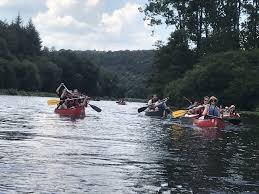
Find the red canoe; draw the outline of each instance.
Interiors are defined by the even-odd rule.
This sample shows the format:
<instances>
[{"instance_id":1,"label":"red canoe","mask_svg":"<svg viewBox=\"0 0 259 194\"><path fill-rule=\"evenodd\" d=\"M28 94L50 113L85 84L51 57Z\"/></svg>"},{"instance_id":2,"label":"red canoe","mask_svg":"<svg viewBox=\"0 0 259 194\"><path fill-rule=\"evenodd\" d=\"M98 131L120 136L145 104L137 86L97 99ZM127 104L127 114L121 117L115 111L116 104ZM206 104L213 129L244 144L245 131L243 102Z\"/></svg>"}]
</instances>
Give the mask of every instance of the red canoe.
<instances>
[{"instance_id":1,"label":"red canoe","mask_svg":"<svg viewBox=\"0 0 259 194\"><path fill-rule=\"evenodd\" d=\"M63 116L68 116L77 117L85 114L85 108L83 107L77 107L77 108L61 109L55 109L55 111L54 112Z\"/></svg>"},{"instance_id":2,"label":"red canoe","mask_svg":"<svg viewBox=\"0 0 259 194\"><path fill-rule=\"evenodd\" d=\"M224 121L222 119L216 118L212 118L208 119L193 119L193 125L198 126L196 127L207 128L218 128L223 129L225 126Z\"/></svg>"}]
</instances>

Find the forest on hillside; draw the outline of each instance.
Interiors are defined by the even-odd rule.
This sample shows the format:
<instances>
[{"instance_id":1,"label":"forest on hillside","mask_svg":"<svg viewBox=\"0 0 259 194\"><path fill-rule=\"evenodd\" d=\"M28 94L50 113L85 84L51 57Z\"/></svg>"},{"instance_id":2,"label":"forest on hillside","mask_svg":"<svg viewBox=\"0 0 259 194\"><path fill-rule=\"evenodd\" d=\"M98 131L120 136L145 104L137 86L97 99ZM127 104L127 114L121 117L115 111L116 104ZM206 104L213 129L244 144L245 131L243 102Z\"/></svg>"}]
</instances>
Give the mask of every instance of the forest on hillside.
<instances>
[{"instance_id":1,"label":"forest on hillside","mask_svg":"<svg viewBox=\"0 0 259 194\"><path fill-rule=\"evenodd\" d=\"M59 83L63 82L70 88L76 88L93 96L126 97L145 98L152 93L157 93L162 96L170 96L171 105L187 107L188 103L184 98L184 96L192 100L198 100L207 95L216 95L219 99L219 103L223 105L235 104L239 108L253 110L259 106L259 0L179 0L175 1L161 0L149 0L140 10L151 25L158 25L165 24L174 29L166 43L158 42L156 50L142 51L94 51L50 50L46 47L42 48L40 36L31 20L24 26L20 15L10 24L0 20L0 88L12 88L20 90L53 92Z\"/></svg>"},{"instance_id":2,"label":"forest on hillside","mask_svg":"<svg viewBox=\"0 0 259 194\"><path fill-rule=\"evenodd\" d=\"M24 26L21 16L18 15L11 24L0 20L0 89L6 89L10 88L19 90L49 92L54 92L59 83L64 82L68 88L76 88L90 95L98 96L119 97L127 97L144 98L148 92L148 88L146 87L147 79L145 72L148 72L152 64L153 51L126 51L110 52L86 51L58 50L51 50L46 47L42 48L42 43L39 34L31 20Z\"/></svg>"},{"instance_id":3,"label":"forest on hillside","mask_svg":"<svg viewBox=\"0 0 259 194\"><path fill-rule=\"evenodd\" d=\"M154 91L162 95L171 97L171 103L178 106L186 106L187 103L183 96L185 96L191 99L200 100L203 96L212 95L219 97L219 103L225 105L236 104L239 108L252 110L259 106L259 18L259 0L180 0L176 1L160 0L149 0L145 6L140 9L145 15L145 20L149 21L150 25L159 25L163 24L173 27L174 31L171 34L166 44L160 43L159 47L155 54L154 61L154 69L151 80Z\"/></svg>"},{"instance_id":4,"label":"forest on hillside","mask_svg":"<svg viewBox=\"0 0 259 194\"><path fill-rule=\"evenodd\" d=\"M126 50L124 51L80 51L77 52L84 55L91 61L101 66L101 68L108 72L117 77L118 81L118 87L122 89L125 96L134 98L134 97L146 99L145 98L150 95L152 85L148 82L151 76L154 57L154 50L140 50L132 51Z\"/></svg>"}]
</instances>

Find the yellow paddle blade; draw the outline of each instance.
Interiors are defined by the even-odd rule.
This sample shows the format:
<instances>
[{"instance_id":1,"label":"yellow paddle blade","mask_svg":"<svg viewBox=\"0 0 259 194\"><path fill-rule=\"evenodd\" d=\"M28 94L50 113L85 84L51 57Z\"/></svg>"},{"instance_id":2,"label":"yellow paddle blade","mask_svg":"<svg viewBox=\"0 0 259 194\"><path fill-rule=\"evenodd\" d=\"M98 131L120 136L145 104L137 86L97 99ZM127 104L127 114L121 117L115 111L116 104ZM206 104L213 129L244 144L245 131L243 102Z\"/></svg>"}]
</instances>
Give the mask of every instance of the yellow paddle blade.
<instances>
[{"instance_id":1,"label":"yellow paddle blade","mask_svg":"<svg viewBox=\"0 0 259 194\"><path fill-rule=\"evenodd\" d=\"M179 110L172 112L172 116L173 118L177 118L183 116L187 113L187 110Z\"/></svg>"},{"instance_id":2,"label":"yellow paddle blade","mask_svg":"<svg viewBox=\"0 0 259 194\"><path fill-rule=\"evenodd\" d=\"M47 101L48 105L55 105L59 103L61 101L58 99L50 99Z\"/></svg>"}]
</instances>

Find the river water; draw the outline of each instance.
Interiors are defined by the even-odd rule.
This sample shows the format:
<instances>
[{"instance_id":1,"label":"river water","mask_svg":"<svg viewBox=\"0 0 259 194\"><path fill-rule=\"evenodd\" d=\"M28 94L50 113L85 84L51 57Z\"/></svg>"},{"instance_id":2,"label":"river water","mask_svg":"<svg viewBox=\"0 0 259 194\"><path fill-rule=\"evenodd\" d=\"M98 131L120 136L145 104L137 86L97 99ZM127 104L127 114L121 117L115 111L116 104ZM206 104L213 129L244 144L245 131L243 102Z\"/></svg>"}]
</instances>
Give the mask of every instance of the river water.
<instances>
[{"instance_id":1,"label":"river water","mask_svg":"<svg viewBox=\"0 0 259 194\"><path fill-rule=\"evenodd\" d=\"M118 105L113 101L94 101L90 103L103 109L100 114L89 107L86 110L86 118L74 119L59 116L54 113L54 107L46 105L49 98L34 97L0 96L1 107L0 112L0 193L28 192L39 193L259 193L259 121L255 118L244 118L241 126L229 126L222 130L203 130L195 128L185 123L168 119L151 118L146 116L142 113L138 114L137 109L145 105L142 103L129 103L125 106Z\"/></svg>"}]
</instances>

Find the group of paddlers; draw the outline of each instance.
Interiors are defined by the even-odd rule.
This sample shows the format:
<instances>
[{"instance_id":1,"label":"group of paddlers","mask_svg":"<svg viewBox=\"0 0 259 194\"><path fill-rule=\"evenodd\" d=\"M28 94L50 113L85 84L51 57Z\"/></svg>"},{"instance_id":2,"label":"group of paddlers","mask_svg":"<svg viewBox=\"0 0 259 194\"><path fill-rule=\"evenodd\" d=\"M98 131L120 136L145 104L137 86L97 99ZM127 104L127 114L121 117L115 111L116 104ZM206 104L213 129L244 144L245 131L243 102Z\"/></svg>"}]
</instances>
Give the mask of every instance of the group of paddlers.
<instances>
[{"instance_id":1,"label":"group of paddlers","mask_svg":"<svg viewBox=\"0 0 259 194\"><path fill-rule=\"evenodd\" d=\"M232 116L241 116L235 111L235 107L233 104L232 106L223 108L222 106L218 107L217 105L218 99L214 96L208 97L210 96L205 96L202 103L199 103L196 101L190 105L187 109L186 114L189 115L199 115L199 117L204 117L202 118L209 116L221 117ZM169 113L171 112L170 108L166 105L166 103L169 98L164 98L166 99L161 100L154 94L150 100L148 102L148 111L153 111L166 110L168 114ZM188 102L192 102L188 100L187 98Z\"/></svg>"},{"instance_id":2,"label":"group of paddlers","mask_svg":"<svg viewBox=\"0 0 259 194\"><path fill-rule=\"evenodd\" d=\"M197 114L205 117L209 115L209 116L222 117L220 118L227 116L239 116L238 112L237 114L236 112L234 104L229 107L227 107L223 108L222 105L219 107L217 106L218 100L215 96L210 96L212 97L205 96L203 99L203 103L201 104L197 103L199 102L194 102L193 104L189 106L187 113L187 114L191 115L192 114Z\"/></svg>"},{"instance_id":3,"label":"group of paddlers","mask_svg":"<svg viewBox=\"0 0 259 194\"><path fill-rule=\"evenodd\" d=\"M57 95L59 96L60 100L59 104L57 105L57 109L64 109L75 108L83 106L87 106L88 102L90 99L91 98L87 96L82 94L76 89L72 90L68 90L64 83L61 83L56 90Z\"/></svg>"}]
</instances>

